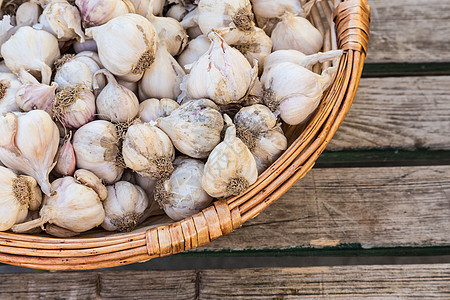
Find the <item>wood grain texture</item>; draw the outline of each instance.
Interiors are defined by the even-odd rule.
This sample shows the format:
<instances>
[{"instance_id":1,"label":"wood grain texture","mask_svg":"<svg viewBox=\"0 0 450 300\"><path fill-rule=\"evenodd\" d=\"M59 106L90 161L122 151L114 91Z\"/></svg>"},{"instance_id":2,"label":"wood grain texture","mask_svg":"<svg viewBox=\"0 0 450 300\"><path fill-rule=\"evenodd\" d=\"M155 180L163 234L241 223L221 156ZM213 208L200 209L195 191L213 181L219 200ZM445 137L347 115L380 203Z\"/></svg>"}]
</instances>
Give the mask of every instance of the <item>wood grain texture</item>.
<instances>
[{"instance_id":1,"label":"wood grain texture","mask_svg":"<svg viewBox=\"0 0 450 300\"><path fill-rule=\"evenodd\" d=\"M350 244L360 244L363 248L398 247L450 246L450 168L446 166L429 166L423 167L348 168L328 169L313 169L305 178L298 182L281 198L257 217L244 224L242 228L196 251L208 250L212 251L225 250L255 250L301 248L314 248L331 247Z\"/></svg>"},{"instance_id":2,"label":"wood grain texture","mask_svg":"<svg viewBox=\"0 0 450 300\"><path fill-rule=\"evenodd\" d=\"M450 26L448 26L450 19L450 2L439 0L367 0L371 7L371 17L372 17L369 48L367 59L367 63L405 62L409 63L422 62L450 62Z\"/></svg>"},{"instance_id":3,"label":"wood grain texture","mask_svg":"<svg viewBox=\"0 0 450 300\"><path fill-rule=\"evenodd\" d=\"M436 265L408 265L321 267L276 269L205 270L201 272L199 299L310 299L314 298L341 299L397 299L422 297L448 299L450 295L450 265L446 264Z\"/></svg>"},{"instance_id":4,"label":"wood grain texture","mask_svg":"<svg viewBox=\"0 0 450 300\"><path fill-rule=\"evenodd\" d=\"M435 150L450 150L450 76L433 76L429 77L406 77L366 78L362 79L359 88L355 101L347 117L327 148L329 150L372 149L381 149L392 148L413 150L419 148L425 148Z\"/></svg>"}]
</instances>

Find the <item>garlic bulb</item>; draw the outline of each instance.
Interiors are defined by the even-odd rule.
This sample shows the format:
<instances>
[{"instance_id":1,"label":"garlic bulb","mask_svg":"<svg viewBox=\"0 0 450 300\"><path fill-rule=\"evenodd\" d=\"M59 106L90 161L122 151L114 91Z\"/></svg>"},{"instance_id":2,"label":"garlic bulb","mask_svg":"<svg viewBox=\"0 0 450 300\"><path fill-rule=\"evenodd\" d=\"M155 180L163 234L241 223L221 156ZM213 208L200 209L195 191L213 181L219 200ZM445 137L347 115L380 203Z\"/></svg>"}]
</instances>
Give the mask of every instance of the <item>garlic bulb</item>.
<instances>
[{"instance_id":1,"label":"garlic bulb","mask_svg":"<svg viewBox=\"0 0 450 300\"><path fill-rule=\"evenodd\" d=\"M133 4L135 8L136 13L143 16L147 16L149 12L149 10L155 15L161 15L163 11L166 0L130 0Z\"/></svg>"},{"instance_id":2,"label":"garlic bulb","mask_svg":"<svg viewBox=\"0 0 450 300\"><path fill-rule=\"evenodd\" d=\"M107 78L108 84L106 85L98 96L96 101L97 111L100 119L104 119L113 122L127 122L133 120L137 115L139 111L139 100L133 92L127 88L118 84L116 80L112 74L106 70L103 69L95 73L94 78L103 75ZM98 87L96 81L94 81L94 88Z\"/></svg>"},{"instance_id":3,"label":"garlic bulb","mask_svg":"<svg viewBox=\"0 0 450 300\"><path fill-rule=\"evenodd\" d=\"M149 204L149 200L143 189L130 183L125 181L121 181L107 187L108 197L103 201L103 205L105 212L105 217L104 221L101 225L104 229L110 231L129 232L135 229L136 226L139 225L139 221Z\"/></svg>"},{"instance_id":4,"label":"garlic bulb","mask_svg":"<svg viewBox=\"0 0 450 300\"><path fill-rule=\"evenodd\" d=\"M14 74L8 73L0 73L0 116L6 113L11 112L19 111L19 108L16 103L16 96L22 84Z\"/></svg>"},{"instance_id":5,"label":"garlic bulb","mask_svg":"<svg viewBox=\"0 0 450 300\"><path fill-rule=\"evenodd\" d=\"M305 121L317 108L324 92L331 83L336 71L336 67L331 67L325 70L319 75L295 63L280 63L271 67L267 72L265 71L261 79L264 89L264 103L274 112L279 113L284 122L290 125L296 125Z\"/></svg>"},{"instance_id":6,"label":"garlic bulb","mask_svg":"<svg viewBox=\"0 0 450 300\"><path fill-rule=\"evenodd\" d=\"M206 36L202 35L194 39L189 42L186 48L180 55L177 60L180 65L182 66L186 73L191 72L184 66L190 65L194 63L200 59L200 57L208 51L211 45L211 41Z\"/></svg>"},{"instance_id":7,"label":"garlic bulb","mask_svg":"<svg viewBox=\"0 0 450 300\"><path fill-rule=\"evenodd\" d=\"M70 129L77 129L86 124L94 120L96 111L95 100L94 94L87 89L82 84L74 87L67 87L57 93L53 106L53 115L58 120L66 127Z\"/></svg>"},{"instance_id":8,"label":"garlic bulb","mask_svg":"<svg viewBox=\"0 0 450 300\"><path fill-rule=\"evenodd\" d=\"M221 133L224 126L224 122L218 107L212 101L205 99L189 101L173 112L167 117L158 119L157 124L171 139L176 149L184 154L194 158L207 158L211 152L221 141Z\"/></svg>"},{"instance_id":9,"label":"garlic bulb","mask_svg":"<svg viewBox=\"0 0 450 300\"><path fill-rule=\"evenodd\" d=\"M59 132L57 126L46 112L37 110L26 113L9 113L4 116L0 116L0 131L2 134L0 138L0 159L5 166L15 171L34 177L40 185L42 190L46 195L50 195L53 191L48 180L48 176L54 165L54 160L58 150L59 138Z\"/></svg>"},{"instance_id":10,"label":"garlic bulb","mask_svg":"<svg viewBox=\"0 0 450 300\"><path fill-rule=\"evenodd\" d=\"M183 80L185 73L182 67L178 63L170 54L164 44L161 44L157 51L155 60L151 67L145 71L144 75L139 85L139 94L141 99L156 98L160 99L165 98L176 99L181 94L180 85Z\"/></svg>"},{"instance_id":11,"label":"garlic bulb","mask_svg":"<svg viewBox=\"0 0 450 300\"><path fill-rule=\"evenodd\" d=\"M181 87L188 97L192 99L200 99L205 98L213 100L216 104L223 105L231 103L238 103L248 92L257 76L258 68L252 68L246 58L237 50L227 45L219 34L213 30L208 37L212 40L211 48L196 62L192 65L191 72L185 78Z\"/></svg>"},{"instance_id":12,"label":"garlic bulb","mask_svg":"<svg viewBox=\"0 0 450 300\"><path fill-rule=\"evenodd\" d=\"M59 174L63 176L71 176L74 174L76 167L76 161L74 149L71 143L72 134L71 131L69 135L59 150L57 154L56 160L57 162L54 170Z\"/></svg>"},{"instance_id":13,"label":"garlic bulb","mask_svg":"<svg viewBox=\"0 0 450 300\"><path fill-rule=\"evenodd\" d=\"M123 165L120 161L121 156L119 138L116 128L112 123L101 120L97 120L89 123L78 129L74 135L73 142L73 146L75 153L78 168L89 170L95 174L107 184L112 184L116 182L121 178L124 169Z\"/></svg>"},{"instance_id":14,"label":"garlic bulb","mask_svg":"<svg viewBox=\"0 0 450 300\"><path fill-rule=\"evenodd\" d=\"M175 56L179 54L183 51L186 46L188 42L188 37L186 31L180 23L176 20L172 18L164 17L157 17L150 13L147 18L153 25L158 33L160 43L164 42L166 47L171 56Z\"/></svg>"},{"instance_id":15,"label":"garlic bulb","mask_svg":"<svg viewBox=\"0 0 450 300\"><path fill-rule=\"evenodd\" d=\"M202 187L202 179L204 172L205 165L200 161L187 158L179 158L174 162L175 170L169 178L159 181L155 193L155 199L160 205L168 216L173 220L178 221L190 217L204 209L210 205L213 198L209 196Z\"/></svg>"},{"instance_id":16,"label":"garlic bulb","mask_svg":"<svg viewBox=\"0 0 450 300\"><path fill-rule=\"evenodd\" d=\"M76 38L83 42L85 38L81 25L81 18L78 9L70 4L65 0L52 0L44 9L39 18L39 22L43 27L43 28L57 37L59 41L68 41Z\"/></svg>"},{"instance_id":17,"label":"garlic bulb","mask_svg":"<svg viewBox=\"0 0 450 300\"><path fill-rule=\"evenodd\" d=\"M204 174L202 181L202 187L209 195L215 198L223 198L234 195L237 195L243 192L257 180L258 174L256 163L252 154L246 146L236 135L236 128L229 117L225 114L225 120L228 126L225 135L224 141L217 146L211 153L205 165Z\"/></svg>"},{"instance_id":18,"label":"garlic bulb","mask_svg":"<svg viewBox=\"0 0 450 300\"><path fill-rule=\"evenodd\" d=\"M91 39L88 39L83 42L83 43L79 41L76 41L73 45L75 52L78 53L85 51L92 51L97 52L98 50L97 45L95 41Z\"/></svg>"},{"instance_id":19,"label":"garlic bulb","mask_svg":"<svg viewBox=\"0 0 450 300\"><path fill-rule=\"evenodd\" d=\"M153 25L145 18L136 14L126 14L115 18L103 25L86 29L86 35L94 39L97 44L99 57L104 67L112 73L119 76L132 75L137 75L137 82L143 74L152 64L155 58L158 39L157 33Z\"/></svg>"},{"instance_id":20,"label":"garlic bulb","mask_svg":"<svg viewBox=\"0 0 450 300\"><path fill-rule=\"evenodd\" d=\"M84 28L92 27L102 25L106 23L110 20L118 16L126 14L135 12L133 4L128 0L122 1L124 0L75 0L75 4L80 10Z\"/></svg>"},{"instance_id":21,"label":"garlic bulb","mask_svg":"<svg viewBox=\"0 0 450 300\"><path fill-rule=\"evenodd\" d=\"M5 42L1 48L1 53L8 68L15 74L19 74L20 70L24 69L28 71L37 78L42 78L41 82L48 85L50 81L52 73L50 66L60 57L60 53L57 39L51 34L45 31L34 29L28 26L25 26L20 28L9 40ZM27 48L23 46L27 44Z\"/></svg>"},{"instance_id":22,"label":"garlic bulb","mask_svg":"<svg viewBox=\"0 0 450 300\"><path fill-rule=\"evenodd\" d=\"M305 14L300 3L300 1L296 0L250 0L252 3L253 10L256 16L270 19L271 18L278 18L282 17L285 12L290 12L295 15L299 15L304 16Z\"/></svg>"},{"instance_id":23,"label":"garlic bulb","mask_svg":"<svg viewBox=\"0 0 450 300\"><path fill-rule=\"evenodd\" d=\"M329 51L322 53L321 52L310 55L306 55L299 51L295 50L279 50L270 54L267 58L264 65L264 69L267 71L272 67L278 64L288 62L297 64L311 71L314 65L318 63L323 63L327 61L338 59L342 56L343 50L335 50Z\"/></svg>"},{"instance_id":24,"label":"garlic bulb","mask_svg":"<svg viewBox=\"0 0 450 300\"><path fill-rule=\"evenodd\" d=\"M38 23L39 17L41 14L41 8L38 4L31 1L29 2L25 2L21 4L18 8L16 12L16 22L17 26L32 26Z\"/></svg>"},{"instance_id":25,"label":"garlic bulb","mask_svg":"<svg viewBox=\"0 0 450 300\"><path fill-rule=\"evenodd\" d=\"M61 89L67 87L74 87L79 85L83 85L86 89L93 90L93 76L100 68L96 62L92 58L81 55L65 54L61 59L56 62L57 67L57 71L55 75L54 81L58 84Z\"/></svg>"},{"instance_id":26,"label":"garlic bulb","mask_svg":"<svg viewBox=\"0 0 450 300\"><path fill-rule=\"evenodd\" d=\"M17 176L15 173L8 169L0 166L0 231L5 231L10 229L15 224L21 223L25 221L27 217L29 209L32 210L38 210L42 200L42 195L35 179L28 176Z\"/></svg>"},{"instance_id":27,"label":"garlic bulb","mask_svg":"<svg viewBox=\"0 0 450 300\"><path fill-rule=\"evenodd\" d=\"M20 71L20 78L23 84L17 91L15 98L16 103L23 111L27 112L33 110L43 110L47 112L50 116L53 116L53 104L55 100L56 89L58 88L58 84L54 83L53 82L51 86L44 84L39 83L36 78L32 76L24 70Z\"/></svg>"},{"instance_id":28,"label":"garlic bulb","mask_svg":"<svg viewBox=\"0 0 450 300\"><path fill-rule=\"evenodd\" d=\"M319 30L314 27L308 20L302 17L293 15L294 14L288 12L282 17L282 21L277 24L271 35L274 50L297 50L307 55L319 52L323 44L323 37Z\"/></svg>"},{"instance_id":29,"label":"garlic bulb","mask_svg":"<svg viewBox=\"0 0 450 300\"><path fill-rule=\"evenodd\" d=\"M259 68L259 73L260 75L263 71L265 59L271 54L272 50L272 40L262 29L255 27L255 29L251 31L247 32L243 32L236 29L237 28L230 27L228 32L225 31L223 36L226 42L231 45L242 53L253 67L255 66L255 60L258 64Z\"/></svg>"},{"instance_id":30,"label":"garlic bulb","mask_svg":"<svg viewBox=\"0 0 450 300\"><path fill-rule=\"evenodd\" d=\"M135 122L127 131L123 145L123 149L122 151L124 160L127 167L135 171L139 174L154 179L163 178L169 176L173 171L173 167L172 163L175 158L175 151L171 141L167 135L161 130L155 126L149 123L143 123Z\"/></svg>"},{"instance_id":31,"label":"garlic bulb","mask_svg":"<svg viewBox=\"0 0 450 300\"><path fill-rule=\"evenodd\" d=\"M252 153L255 159L259 174L265 170L281 155L283 151L287 149L287 140L277 122L276 116L264 105L258 104L242 108L235 117L235 123L237 135Z\"/></svg>"},{"instance_id":32,"label":"garlic bulb","mask_svg":"<svg viewBox=\"0 0 450 300\"><path fill-rule=\"evenodd\" d=\"M228 27L232 22L240 31L248 31L253 29L255 25L254 22L254 16L252 10L251 4L249 0L201 0L198 5L198 24L204 34L207 35L210 31L214 29L218 30L224 27Z\"/></svg>"},{"instance_id":33,"label":"garlic bulb","mask_svg":"<svg viewBox=\"0 0 450 300\"><path fill-rule=\"evenodd\" d=\"M12 230L15 232L23 232L33 228L42 226L47 223L54 224L62 228L78 233L87 231L99 225L104 221L105 213L101 201L105 199L107 194L106 189L95 175L85 170L78 170L73 177L66 177L55 180L52 184L52 188L57 192L54 195L45 197L39 214L40 218L29 222L13 226Z\"/></svg>"},{"instance_id":34,"label":"garlic bulb","mask_svg":"<svg viewBox=\"0 0 450 300\"><path fill-rule=\"evenodd\" d=\"M140 104L138 117L144 122L148 122L155 121L159 118L168 116L174 111L179 108L179 104L173 100L166 98L160 100L152 98L144 101Z\"/></svg>"}]
</instances>

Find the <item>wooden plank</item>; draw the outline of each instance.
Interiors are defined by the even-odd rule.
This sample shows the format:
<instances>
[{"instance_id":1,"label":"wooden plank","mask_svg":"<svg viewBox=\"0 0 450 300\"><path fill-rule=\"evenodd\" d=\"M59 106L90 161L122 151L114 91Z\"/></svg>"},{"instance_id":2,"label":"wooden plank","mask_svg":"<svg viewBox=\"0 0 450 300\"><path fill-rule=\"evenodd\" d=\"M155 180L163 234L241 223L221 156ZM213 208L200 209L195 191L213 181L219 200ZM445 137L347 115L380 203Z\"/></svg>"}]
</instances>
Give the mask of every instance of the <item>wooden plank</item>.
<instances>
[{"instance_id":1,"label":"wooden plank","mask_svg":"<svg viewBox=\"0 0 450 300\"><path fill-rule=\"evenodd\" d=\"M419 298L417 297L448 299L450 295L450 264L439 264L437 265L402 265L368 266L322 267L272 269L207 270L201 272L199 299L309 299L313 298L342 299L388 299Z\"/></svg>"},{"instance_id":2,"label":"wooden plank","mask_svg":"<svg viewBox=\"0 0 450 300\"><path fill-rule=\"evenodd\" d=\"M317 248L353 245L359 245L364 248L446 246L450 245L450 170L447 165L420 167L348 168L328 169L313 169L306 177L295 184L285 195L264 211L256 218L246 223L239 229L229 235L219 239L196 251L251 250Z\"/></svg>"},{"instance_id":3,"label":"wooden plank","mask_svg":"<svg viewBox=\"0 0 450 300\"><path fill-rule=\"evenodd\" d=\"M190 271L147 271L143 272L133 271L111 272L112 271L100 272L81 272L47 273L13 274L0 274L0 299L194 299L196 294L196 272L192 270Z\"/></svg>"},{"instance_id":4,"label":"wooden plank","mask_svg":"<svg viewBox=\"0 0 450 300\"><path fill-rule=\"evenodd\" d=\"M398 148L412 150L422 148L437 150L450 150L450 134L445 134L450 132L450 76L433 76L429 77L400 77L378 78L362 78L355 101L347 117L328 147L328 150L374 149Z\"/></svg>"},{"instance_id":5,"label":"wooden plank","mask_svg":"<svg viewBox=\"0 0 450 300\"><path fill-rule=\"evenodd\" d=\"M450 19L450 2L439 0L367 0L371 7L371 13L372 17L370 43L368 53L367 62L372 63L401 62L413 63L414 62L450 62L450 26L448 26Z\"/></svg>"}]
</instances>

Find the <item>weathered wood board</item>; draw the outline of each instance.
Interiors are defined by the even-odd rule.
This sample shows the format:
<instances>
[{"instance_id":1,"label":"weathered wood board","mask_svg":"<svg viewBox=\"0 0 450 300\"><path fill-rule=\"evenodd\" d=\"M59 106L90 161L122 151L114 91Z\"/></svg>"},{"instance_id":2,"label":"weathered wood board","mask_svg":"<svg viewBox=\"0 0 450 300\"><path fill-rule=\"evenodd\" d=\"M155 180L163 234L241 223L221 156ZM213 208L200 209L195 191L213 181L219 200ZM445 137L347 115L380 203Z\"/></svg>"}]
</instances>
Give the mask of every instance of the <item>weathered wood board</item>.
<instances>
[{"instance_id":1,"label":"weathered wood board","mask_svg":"<svg viewBox=\"0 0 450 300\"><path fill-rule=\"evenodd\" d=\"M212 250L279 249L337 246L348 244L359 244L364 248L397 247L450 246L450 168L446 166L427 166L422 167L347 168L327 169L313 169L306 177L295 184L285 195L264 211L256 218L246 223L239 229L229 235L216 240L205 247L196 250Z\"/></svg>"},{"instance_id":2,"label":"weathered wood board","mask_svg":"<svg viewBox=\"0 0 450 300\"><path fill-rule=\"evenodd\" d=\"M428 62L450 62L450 28L449 24L450 14L450 1L434 0L367 0L371 7L371 27L369 49L367 59L367 63L396 63L403 62L407 63Z\"/></svg>"},{"instance_id":3,"label":"weathered wood board","mask_svg":"<svg viewBox=\"0 0 450 300\"><path fill-rule=\"evenodd\" d=\"M433 76L429 77L398 77L376 78L362 78L356 98L347 117L327 148L329 150L370 149L386 149L393 148L413 150L419 148L424 148L434 150L450 150L450 76Z\"/></svg>"},{"instance_id":4,"label":"weathered wood board","mask_svg":"<svg viewBox=\"0 0 450 300\"><path fill-rule=\"evenodd\" d=\"M439 264L425 265L390 265L290 268L215 270L185 271L145 271L50 273L18 274L0 274L0 299L6 299L260 299L339 298L343 299L356 298L396 298L411 297L446 298L450 297L450 264Z\"/></svg>"}]
</instances>

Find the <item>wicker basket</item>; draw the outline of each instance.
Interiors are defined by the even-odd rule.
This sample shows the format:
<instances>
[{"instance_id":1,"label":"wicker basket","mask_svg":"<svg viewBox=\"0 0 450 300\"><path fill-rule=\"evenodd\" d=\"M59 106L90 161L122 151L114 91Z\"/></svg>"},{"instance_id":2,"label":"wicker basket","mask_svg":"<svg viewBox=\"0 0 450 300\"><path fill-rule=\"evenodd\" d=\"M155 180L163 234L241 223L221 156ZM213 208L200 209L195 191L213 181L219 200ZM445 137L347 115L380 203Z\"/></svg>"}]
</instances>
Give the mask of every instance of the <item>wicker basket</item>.
<instances>
[{"instance_id":1,"label":"wicker basket","mask_svg":"<svg viewBox=\"0 0 450 300\"><path fill-rule=\"evenodd\" d=\"M282 156L267 170L261 175L256 183L240 196L215 202L211 207L188 219L167 225L142 227L134 233L124 234L114 234L102 232L100 237L93 238L88 235L80 238L60 239L42 236L22 235L10 233L0 233L0 262L25 267L49 270L82 270L111 267L138 262L144 262L156 257L172 255L196 247L202 246L223 235L227 235L258 214L282 195L298 180L304 177L324 150L339 127L350 108L358 86L368 45L370 14L370 9L365 0L329 1L321 0L311 11L311 21L325 36L324 51L338 48L344 50L344 54L339 63L337 73L331 86L324 95L321 104L313 117L305 125L284 128L291 144ZM329 65L317 66L316 71Z\"/></svg>"}]
</instances>

